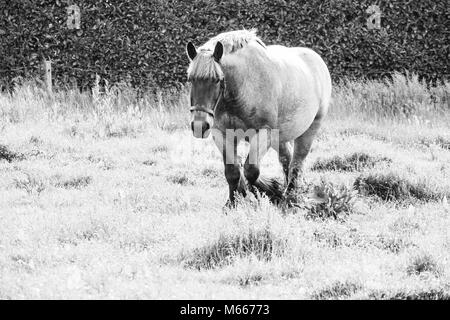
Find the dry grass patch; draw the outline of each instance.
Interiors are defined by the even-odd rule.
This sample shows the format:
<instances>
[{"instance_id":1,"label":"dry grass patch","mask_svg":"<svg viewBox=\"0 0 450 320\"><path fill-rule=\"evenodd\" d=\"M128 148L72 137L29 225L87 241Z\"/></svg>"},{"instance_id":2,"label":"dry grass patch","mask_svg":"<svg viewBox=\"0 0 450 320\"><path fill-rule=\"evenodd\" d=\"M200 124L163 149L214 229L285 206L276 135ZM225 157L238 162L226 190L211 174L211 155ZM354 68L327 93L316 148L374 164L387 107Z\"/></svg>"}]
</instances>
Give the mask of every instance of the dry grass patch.
<instances>
[{"instance_id":1,"label":"dry grass patch","mask_svg":"<svg viewBox=\"0 0 450 320\"><path fill-rule=\"evenodd\" d=\"M370 155L366 153L362 152L356 152L349 155L341 156L337 155L331 158L325 159L318 159L312 166L311 170L316 171L343 171L347 172L356 171L360 171L367 168L373 168L376 164L381 163L389 163L393 161L386 157Z\"/></svg>"},{"instance_id":2,"label":"dry grass patch","mask_svg":"<svg viewBox=\"0 0 450 320\"><path fill-rule=\"evenodd\" d=\"M375 196L385 201L401 201L415 199L425 201L434 201L442 199L446 192L432 188L424 181L419 179L413 180L399 175L393 172L383 173L380 172L376 173L361 174L354 182L354 186L362 195L369 196Z\"/></svg>"},{"instance_id":3,"label":"dry grass patch","mask_svg":"<svg viewBox=\"0 0 450 320\"><path fill-rule=\"evenodd\" d=\"M417 246L413 243L409 241L402 238L396 236L382 235L378 235L377 240L378 238L378 242L376 244L377 247L384 250L387 250L395 254L398 254L409 248Z\"/></svg>"},{"instance_id":4,"label":"dry grass patch","mask_svg":"<svg viewBox=\"0 0 450 320\"><path fill-rule=\"evenodd\" d=\"M329 286L313 293L312 296L313 299L325 300L330 299L328 300L341 299L347 299L359 291L363 289L363 287L360 283L349 281L342 282L340 281L336 281Z\"/></svg>"},{"instance_id":5,"label":"dry grass patch","mask_svg":"<svg viewBox=\"0 0 450 320\"><path fill-rule=\"evenodd\" d=\"M8 162L10 162L24 159L24 155L20 153L10 150L7 146L3 145L0 144L0 160L5 160Z\"/></svg>"},{"instance_id":6,"label":"dry grass patch","mask_svg":"<svg viewBox=\"0 0 450 320\"><path fill-rule=\"evenodd\" d=\"M179 173L175 174L169 175L166 180L174 184L178 184L183 186L194 185L195 183L195 182L190 176L185 173Z\"/></svg>"},{"instance_id":7,"label":"dry grass patch","mask_svg":"<svg viewBox=\"0 0 450 320\"><path fill-rule=\"evenodd\" d=\"M22 189L26 191L29 195L40 195L47 187L48 181L43 176L39 174L29 173L24 173L24 177L16 178L14 180L14 184L16 188Z\"/></svg>"},{"instance_id":8,"label":"dry grass patch","mask_svg":"<svg viewBox=\"0 0 450 320\"><path fill-rule=\"evenodd\" d=\"M423 137L419 138L419 143L428 147L435 145L443 149L450 150L450 138L441 136L436 136L438 137L431 138L427 137Z\"/></svg>"},{"instance_id":9,"label":"dry grass patch","mask_svg":"<svg viewBox=\"0 0 450 320\"><path fill-rule=\"evenodd\" d=\"M169 151L169 147L166 145L155 145L150 148L150 152L153 153L167 153Z\"/></svg>"},{"instance_id":10,"label":"dry grass patch","mask_svg":"<svg viewBox=\"0 0 450 320\"><path fill-rule=\"evenodd\" d=\"M153 160L149 159L151 160L146 160L141 163L144 165L149 166L153 166L157 165L157 161L155 160Z\"/></svg>"},{"instance_id":11,"label":"dry grass patch","mask_svg":"<svg viewBox=\"0 0 450 320\"><path fill-rule=\"evenodd\" d=\"M182 258L186 267L198 269L208 269L220 267L233 263L238 258L253 256L260 260L269 261L273 256L282 254L285 248L286 240L278 237L268 228L258 230L249 229L247 233L230 235L225 234L221 234L217 240L212 243L196 249Z\"/></svg>"},{"instance_id":12,"label":"dry grass patch","mask_svg":"<svg viewBox=\"0 0 450 320\"><path fill-rule=\"evenodd\" d=\"M90 176L81 176L71 177L66 179L62 179L62 177L58 175L59 176L54 176L57 181L53 184L57 187L68 189L80 189L88 186L92 181L92 177Z\"/></svg>"},{"instance_id":13,"label":"dry grass patch","mask_svg":"<svg viewBox=\"0 0 450 320\"><path fill-rule=\"evenodd\" d=\"M223 176L223 171L218 170L214 168L206 168L202 170L201 174L206 177L211 178L215 178Z\"/></svg>"},{"instance_id":14,"label":"dry grass patch","mask_svg":"<svg viewBox=\"0 0 450 320\"><path fill-rule=\"evenodd\" d=\"M375 300L450 300L450 296L449 289L442 288L433 289L420 291L421 290L409 292L411 291L386 292L380 290L371 292L368 297Z\"/></svg>"},{"instance_id":15,"label":"dry grass patch","mask_svg":"<svg viewBox=\"0 0 450 320\"><path fill-rule=\"evenodd\" d=\"M407 275L418 275L422 273L427 272L434 274L436 276L441 276L442 272L441 268L435 259L435 258L428 254L422 254L416 256L412 259L410 264L407 268Z\"/></svg>"}]
</instances>

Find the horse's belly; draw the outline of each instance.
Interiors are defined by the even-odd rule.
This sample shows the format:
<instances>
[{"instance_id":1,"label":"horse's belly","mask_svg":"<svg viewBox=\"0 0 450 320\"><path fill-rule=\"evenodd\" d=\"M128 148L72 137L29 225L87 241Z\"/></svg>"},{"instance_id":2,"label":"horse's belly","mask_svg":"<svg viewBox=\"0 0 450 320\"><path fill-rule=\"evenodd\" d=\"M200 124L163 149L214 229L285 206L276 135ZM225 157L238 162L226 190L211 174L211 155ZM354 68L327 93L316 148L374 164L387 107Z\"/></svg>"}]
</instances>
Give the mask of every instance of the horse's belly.
<instances>
[{"instance_id":1,"label":"horse's belly","mask_svg":"<svg viewBox=\"0 0 450 320\"><path fill-rule=\"evenodd\" d=\"M313 89L305 80L301 78L299 79L294 79L298 81L296 85L283 94L284 99L281 99L278 110L278 127L280 131L279 135L282 142L286 141L290 141L296 138L305 132L310 126L317 114L319 109L320 101Z\"/></svg>"},{"instance_id":2,"label":"horse's belly","mask_svg":"<svg viewBox=\"0 0 450 320\"><path fill-rule=\"evenodd\" d=\"M280 117L278 126L279 130L279 138L280 142L285 142L293 140L301 135L309 128L313 121L317 112L318 108L314 108L301 108L297 109L295 113L288 115Z\"/></svg>"}]
</instances>

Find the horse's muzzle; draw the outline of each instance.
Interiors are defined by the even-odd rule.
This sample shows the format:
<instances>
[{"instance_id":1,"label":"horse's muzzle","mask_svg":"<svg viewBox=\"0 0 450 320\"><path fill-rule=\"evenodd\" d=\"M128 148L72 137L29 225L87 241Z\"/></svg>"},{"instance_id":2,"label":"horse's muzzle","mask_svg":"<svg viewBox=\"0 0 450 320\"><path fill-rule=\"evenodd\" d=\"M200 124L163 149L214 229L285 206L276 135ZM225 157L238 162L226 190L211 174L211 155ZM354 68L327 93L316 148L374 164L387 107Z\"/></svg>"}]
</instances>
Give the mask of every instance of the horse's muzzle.
<instances>
[{"instance_id":1,"label":"horse's muzzle","mask_svg":"<svg viewBox=\"0 0 450 320\"><path fill-rule=\"evenodd\" d=\"M192 111L191 124L191 129L195 138L207 138L211 132L210 128L211 129L213 125L213 117L209 114L205 112L194 110L196 111Z\"/></svg>"}]
</instances>

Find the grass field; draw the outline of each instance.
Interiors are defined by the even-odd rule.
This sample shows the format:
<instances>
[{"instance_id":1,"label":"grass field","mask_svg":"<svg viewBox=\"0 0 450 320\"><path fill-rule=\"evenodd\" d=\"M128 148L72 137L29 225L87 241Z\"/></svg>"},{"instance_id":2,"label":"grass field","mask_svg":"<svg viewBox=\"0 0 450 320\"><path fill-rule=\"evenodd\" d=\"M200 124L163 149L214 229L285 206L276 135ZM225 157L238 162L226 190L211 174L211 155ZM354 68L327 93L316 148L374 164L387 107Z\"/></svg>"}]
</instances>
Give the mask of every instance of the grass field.
<instances>
[{"instance_id":1,"label":"grass field","mask_svg":"<svg viewBox=\"0 0 450 320\"><path fill-rule=\"evenodd\" d=\"M223 210L228 190L219 153L210 140L194 140L190 130L187 92L138 95L125 85L81 94L73 89L58 90L52 100L32 81L16 88L13 94L0 94L0 299L112 298L129 299L204 299L450 299L450 293L450 160L450 82L429 89L413 76L406 77L396 74L392 82L348 81L335 86L330 113L307 160L306 180L310 183L299 196L299 206L291 208L272 206L265 197L242 199L237 209ZM264 160L262 173L282 179L282 172L275 153L271 151Z\"/></svg>"}]
</instances>

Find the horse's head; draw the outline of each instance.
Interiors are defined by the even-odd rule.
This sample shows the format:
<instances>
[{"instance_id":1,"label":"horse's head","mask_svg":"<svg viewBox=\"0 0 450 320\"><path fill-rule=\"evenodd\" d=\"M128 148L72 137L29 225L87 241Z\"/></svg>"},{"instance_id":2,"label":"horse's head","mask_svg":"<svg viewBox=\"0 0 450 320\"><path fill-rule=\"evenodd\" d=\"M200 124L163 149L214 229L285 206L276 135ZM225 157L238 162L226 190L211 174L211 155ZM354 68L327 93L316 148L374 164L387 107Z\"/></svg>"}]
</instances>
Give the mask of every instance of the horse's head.
<instances>
[{"instance_id":1,"label":"horse's head","mask_svg":"<svg viewBox=\"0 0 450 320\"><path fill-rule=\"evenodd\" d=\"M190 65L188 71L188 80L192 83L190 97L191 109L191 128L195 137L200 138L207 138L213 125L215 110L223 98L224 84L224 75L220 63L223 53L223 45L218 41L213 51L202 49L198 51L190 41L186 48L187 54L190 60Z\"/></svg>"}]
</instances>

